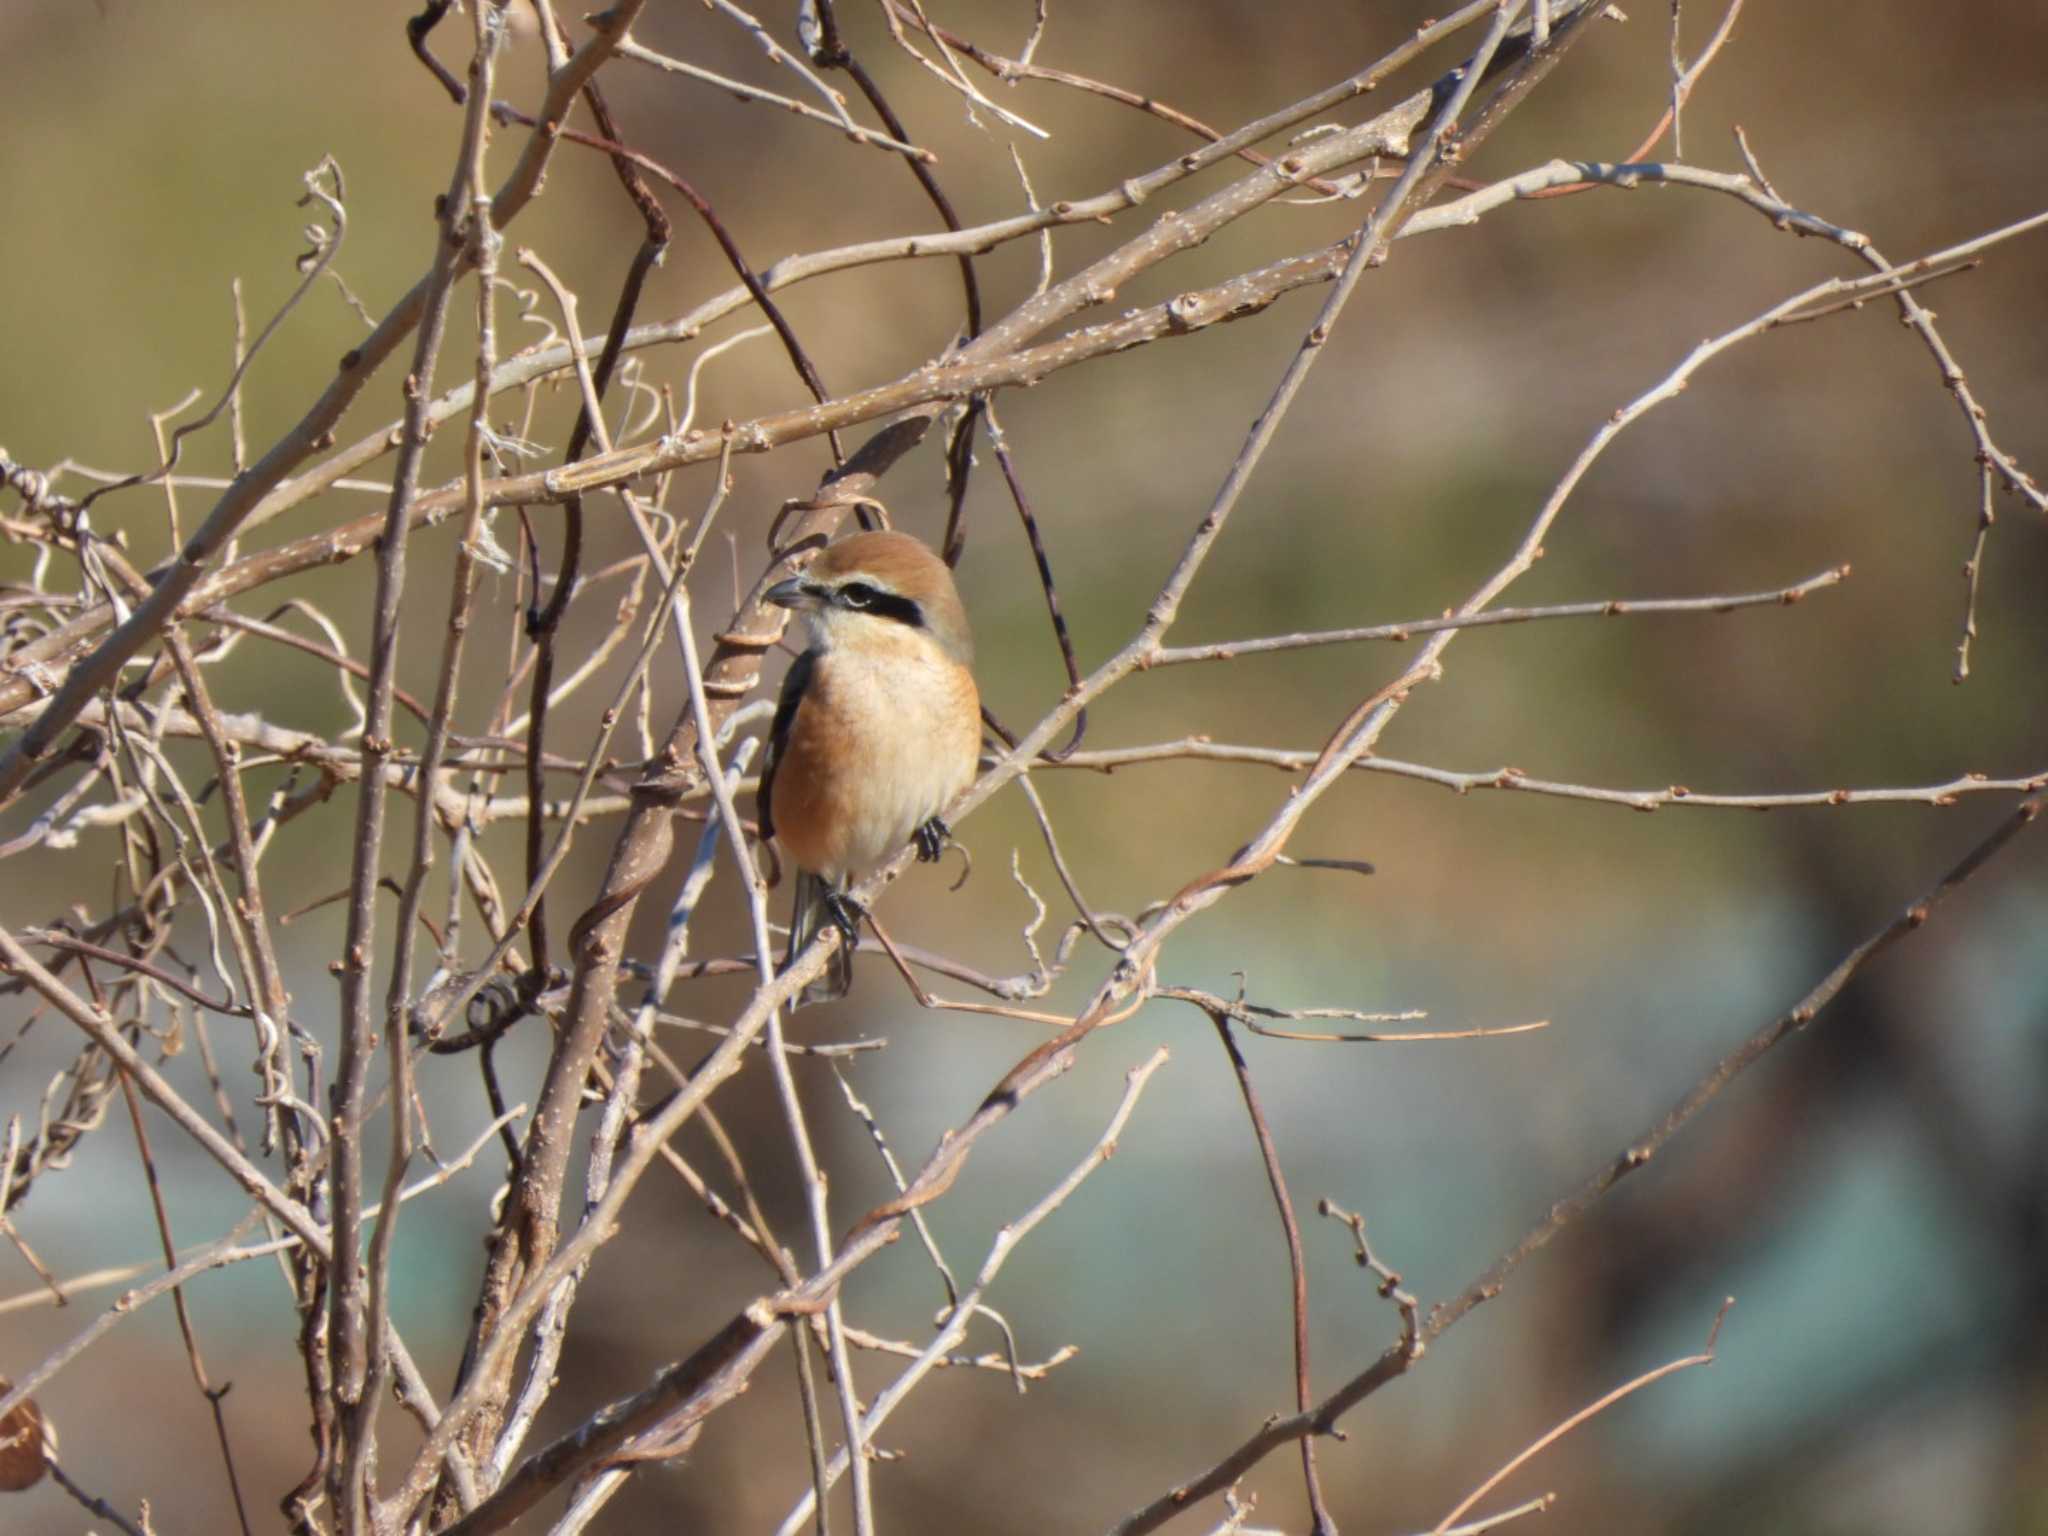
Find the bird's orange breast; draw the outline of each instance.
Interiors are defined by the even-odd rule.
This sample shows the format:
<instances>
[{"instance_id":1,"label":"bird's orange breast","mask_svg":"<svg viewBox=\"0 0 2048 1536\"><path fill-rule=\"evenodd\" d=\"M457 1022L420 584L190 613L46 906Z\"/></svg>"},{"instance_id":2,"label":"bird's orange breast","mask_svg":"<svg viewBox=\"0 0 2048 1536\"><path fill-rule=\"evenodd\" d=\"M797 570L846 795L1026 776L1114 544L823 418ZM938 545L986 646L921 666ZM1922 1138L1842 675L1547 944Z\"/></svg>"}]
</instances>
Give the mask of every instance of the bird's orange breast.
<instances>
[{"instance_id":1,"label":"bird's orange breast","mask_svg":"<svg viewBox=\"0 0 2048 1536\"><path fill-rule=\"evenodd\" d=\"M857 648L837 646L819 653L792 722L775 775L773 809L776 835L797 864L835 883L864 873L897 853L922 823L936 814L974 778L980 743L979 700L971 674L913 633Z\"/></svg>"}]
</instances>

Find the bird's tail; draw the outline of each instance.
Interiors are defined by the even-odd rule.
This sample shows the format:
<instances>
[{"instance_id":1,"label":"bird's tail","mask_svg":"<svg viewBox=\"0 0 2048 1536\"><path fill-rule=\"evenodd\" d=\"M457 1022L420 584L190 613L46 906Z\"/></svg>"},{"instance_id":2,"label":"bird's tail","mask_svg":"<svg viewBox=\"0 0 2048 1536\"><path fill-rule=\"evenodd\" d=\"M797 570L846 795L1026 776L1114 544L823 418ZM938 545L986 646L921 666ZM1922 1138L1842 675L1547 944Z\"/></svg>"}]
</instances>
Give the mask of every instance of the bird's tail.
<instances>
[{"instance_id":1,"label":"bird's tail","mask_svg":"<svg viewBox=\"0 0 2048 1536\"><path fill-rule=\"evenodd\" d=\"M820 929L833 921L827 899L831 889L821 878L807 871L799 870L795 881L789 945L784 964L792 964ZM832 952L825 974L802 990L793 1003L795 1007L841 998L850 990L852 979L852 940L842 935L842 943Z\"/></svg>"}]
</instances>

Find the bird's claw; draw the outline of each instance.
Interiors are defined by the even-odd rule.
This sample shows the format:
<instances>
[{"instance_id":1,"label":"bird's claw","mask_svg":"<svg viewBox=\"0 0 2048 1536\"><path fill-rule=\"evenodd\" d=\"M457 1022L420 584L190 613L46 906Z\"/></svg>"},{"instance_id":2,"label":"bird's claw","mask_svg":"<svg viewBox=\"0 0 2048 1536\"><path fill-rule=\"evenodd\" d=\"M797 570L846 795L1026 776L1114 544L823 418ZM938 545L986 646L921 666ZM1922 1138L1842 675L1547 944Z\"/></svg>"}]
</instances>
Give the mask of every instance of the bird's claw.
<instances>
[{"instance_id":1,"label":"bird's claw","mask_svg":"<svg viewBox=\"0 0 2048 1536\"><path fill-rule=\"evenodd\" d=\"M841 932L849 948L857 942L860 924L867 915L862 905L851 897L842 893L832 892L825 897L824 903L827 914L832 922Z\"/></svg>"},{"instance_id":2,"label":"bird's claw","mask_svg":"<svg viewBox=\"0 0 2048 1536\"><path fill-rule=\"evenodd\" d=\"M936 862L941 858L951 839L951 832L947 823L936 815L929 818L918 827L912 836L920 862Z\"/></svg>"}]
</instances>

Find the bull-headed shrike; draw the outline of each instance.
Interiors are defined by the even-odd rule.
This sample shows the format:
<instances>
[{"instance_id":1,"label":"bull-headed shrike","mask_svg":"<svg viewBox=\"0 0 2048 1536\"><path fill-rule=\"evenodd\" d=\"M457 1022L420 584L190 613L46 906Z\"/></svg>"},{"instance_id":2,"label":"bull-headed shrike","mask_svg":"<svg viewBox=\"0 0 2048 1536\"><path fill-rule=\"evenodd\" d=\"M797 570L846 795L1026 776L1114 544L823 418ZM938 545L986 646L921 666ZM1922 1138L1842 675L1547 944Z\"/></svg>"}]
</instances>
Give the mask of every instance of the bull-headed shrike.
<instances>
[{"instance_id":1,"label":"bull-headed shrike","mask_svg":"<svg viewBox=\"0 0 2048 1536\"><path fill-rule=\"evenodd\" d=\"M855 534L826 547L804 573L769 588L765 599L802 615L809 645L790 667L779 696L759 787L759 822L763 838L774 837L798 867L788 955L793 959L827 920L844 934L824 977L803 990L798 1005L844 996L851 983L852 949L861 913L846 889L914 840L920 860L938 860L951 834L938 813L975 778L982 738L968 621L949 569L927 546L909 534L885 531Z\"/></svg>"}]
</instances>

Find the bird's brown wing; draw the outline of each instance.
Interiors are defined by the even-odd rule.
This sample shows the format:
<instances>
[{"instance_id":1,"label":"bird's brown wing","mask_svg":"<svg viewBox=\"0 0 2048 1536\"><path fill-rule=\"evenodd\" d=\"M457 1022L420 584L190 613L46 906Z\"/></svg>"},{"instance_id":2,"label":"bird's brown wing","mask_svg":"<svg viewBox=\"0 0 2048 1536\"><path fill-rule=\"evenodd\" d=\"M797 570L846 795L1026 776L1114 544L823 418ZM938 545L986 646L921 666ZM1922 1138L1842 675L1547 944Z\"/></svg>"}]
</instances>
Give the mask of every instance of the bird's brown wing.
<instances>
[{"instance_id":1,"label":"bird's brown wing","mask_svg":"<svg viewBox=\"0 0 2048 1536\"><path fill-rule=\"evenodd\" d=\"M815 653L808 650L798 656L787 671L780 690L768 740L757 799L757 816L761 837L764 842L774 837L772 803L773 779L787 745L792 724L799 705L811 682L815 669Z\"/></svg>"}]
</instances>

